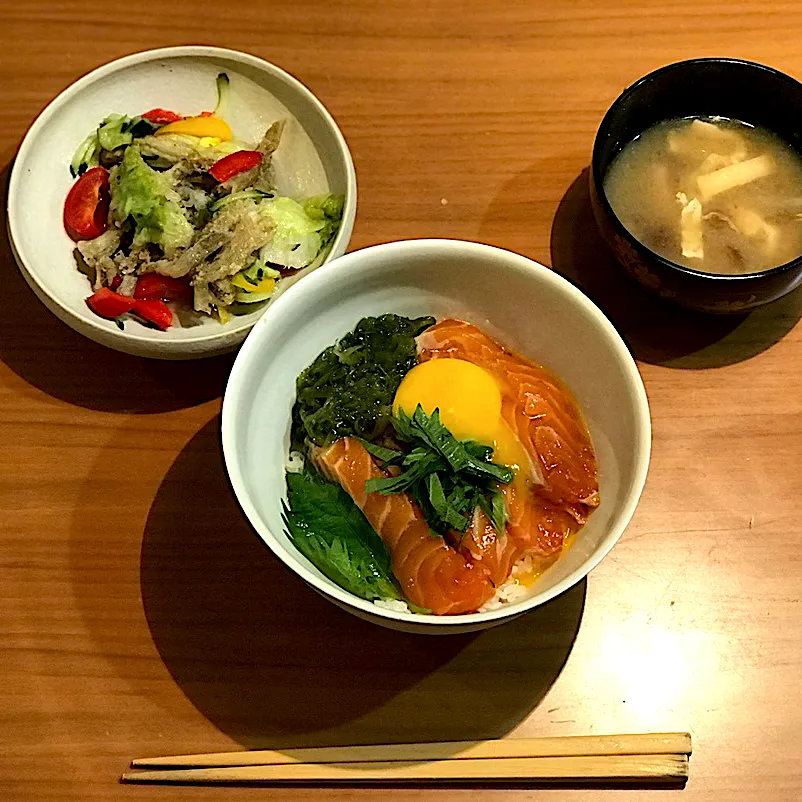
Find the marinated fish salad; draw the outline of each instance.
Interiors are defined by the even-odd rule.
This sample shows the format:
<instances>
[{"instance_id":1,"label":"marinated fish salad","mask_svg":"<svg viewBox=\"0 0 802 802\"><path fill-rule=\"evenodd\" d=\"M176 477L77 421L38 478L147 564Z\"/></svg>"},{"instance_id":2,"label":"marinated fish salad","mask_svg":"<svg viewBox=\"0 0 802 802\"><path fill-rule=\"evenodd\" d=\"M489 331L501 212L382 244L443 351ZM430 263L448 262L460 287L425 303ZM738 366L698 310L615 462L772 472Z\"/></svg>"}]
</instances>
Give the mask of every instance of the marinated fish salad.
<instances>
[{"instance_id":1,"label":"marinated fish salad","mask_svg":"<svg viewBox=\"0 0 802 802\"><path fill-rule=\"evenodd\" d=\"M218 101L215 111L186 116L158 107L133 117L112 113L79 145L69 169L76 180L66 198L63 217L65 229L76 245L75 254L78 268L89 277L93 291L86 304L101 317L115 320L122 329L129 318L163 331L173 325L190 326L211 315L222 323L269 300L279 285L302 269L321 261L341 222L344 197L332 194L303 198L280 196L275 190L272 157L282 140L285 120L273 121L256 145L238 141L224 117L229 88L229 77L222 72L217 79Z\"/></svg>"},{"instance_id":2,"label":"marinated fish salad","mask_svg":"<svg viewBox=\"0 0 802 802\"><path fill-rule=\"evenodd\" d=\"M453 319L409 318L389 314L361 320L356 328L324 351L297 378L283 516L289 539L323 574L356 596L397 612L454 615L490 610L524 599L533 592L536 580L564 551L571 538L582 528L600 502L596 454L580 410L570 390L550 371L513 352L473 324Z\"/></svg>"}]
</instances>

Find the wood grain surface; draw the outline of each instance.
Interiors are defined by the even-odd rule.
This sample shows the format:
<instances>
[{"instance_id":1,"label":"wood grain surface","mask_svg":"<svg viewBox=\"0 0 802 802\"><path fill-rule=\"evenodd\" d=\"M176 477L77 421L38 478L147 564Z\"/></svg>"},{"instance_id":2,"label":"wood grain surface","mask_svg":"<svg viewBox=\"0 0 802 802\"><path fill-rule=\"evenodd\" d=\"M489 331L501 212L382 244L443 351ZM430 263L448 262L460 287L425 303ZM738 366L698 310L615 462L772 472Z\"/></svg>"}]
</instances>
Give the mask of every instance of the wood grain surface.
<instances>
[{"instance_id":1,"label":"wood grain surface","mask_svg":"<svg viewBox=\"0 0 802 802\"><path fill-rule=\"evenodd\" d=\"M524 618L482 634L435 639L388 632L347 615L306 589L271 556L246 525L228 488L219 446L219 406L231 356L194 364L161 364L119 355L85 340L58 322L30 293L13 264L3 224L0 228L0 438L0 799L16 802L83 800L443 800L581 799L796 800L802 797L802 719L798 685L802 666L802 341L800 292L742 318L708 319L664 307L628 284L603 252L588 210L585 170L600 117L624 86L655 67L689 56L729 55L759 60L802 78L802 5L788 2L541 0L244 3L140 2L130 7L71 0L1 2L0 159L3 180L24 131L45 104L75 78L106 61L148 47L199 42L244 49L275 62L305 82L334 114L351 146L360 182L358 213L351 248L408 237L442 236L484 241L522 252L573 278L609 313L639 360L654 416L653 462L642 502L622 541L584 583ZM131 757L225 750L492 737L687 730L695 737L689 784L684 791L391 790L124 787L117 781Z\"/></svg>"}]
</instances>

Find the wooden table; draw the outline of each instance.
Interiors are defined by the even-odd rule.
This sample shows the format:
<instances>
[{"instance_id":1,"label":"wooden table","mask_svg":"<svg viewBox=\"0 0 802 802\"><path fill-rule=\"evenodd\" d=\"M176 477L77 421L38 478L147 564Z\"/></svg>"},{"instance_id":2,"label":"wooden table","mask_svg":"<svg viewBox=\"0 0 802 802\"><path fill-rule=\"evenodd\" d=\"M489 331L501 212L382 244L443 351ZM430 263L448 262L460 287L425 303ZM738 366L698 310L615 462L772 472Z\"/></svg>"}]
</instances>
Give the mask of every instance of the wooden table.
<instances>
[{"instance_id":1,"label":"wooden table","mask_svg":"<svg viewBox=\"0 0 802 802\"><path fill-rule=\"evenodd\" d=\"M689 56L724 54L756 59L802 78L802 9L787 2L612 1L404 2L139 3L129 6L21 0L2 4L0 163L5 173L26 127L52 96L90 68L137 49L198 41L247 50L282 65L314 89L336 118L351 146L359 177L359 210L351 248L408 237L441 236L484 241L524 253L574 278L607 310L638 356L653 414L654 442L650 476L636 517L615 550L582 585L521 620L478 635L437 639L400 635L362 623L315 596L273 559L245 524L227 485L219 444L219 408L230 357L192 364L162 364L122 356L92 344L58 322L32 295L16 272L4 233L0 245L3 313L0 322L0 798L10 802L60 800L468 800L471 791L198 789L118 786L117 777L133 756L267 746L691 729L696 742L686 791L482 791L481 799L577 799L795 800L802 796L802 717L798 695L802 660L802 350L800 293L739 319L703 319L660 306L626 283L602 250L587 208L586 168L598 120L623 87L652 68Z\"/></svg>"}]
</instances>

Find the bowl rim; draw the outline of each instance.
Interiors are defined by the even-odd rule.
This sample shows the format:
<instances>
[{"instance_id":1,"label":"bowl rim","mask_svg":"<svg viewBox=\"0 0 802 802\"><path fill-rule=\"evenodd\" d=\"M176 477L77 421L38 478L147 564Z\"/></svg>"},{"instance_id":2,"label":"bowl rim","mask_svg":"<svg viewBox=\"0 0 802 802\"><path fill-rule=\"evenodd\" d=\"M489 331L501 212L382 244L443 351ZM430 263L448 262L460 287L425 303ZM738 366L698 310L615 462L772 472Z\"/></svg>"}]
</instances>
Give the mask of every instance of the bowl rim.
<instances>
[{"instance_id":1,"label":"bowl rim","mask_svg":"<svg viewBox=\"0 0 802 802\"><path fill-rule=\"evenodd\" d=\"M764 270L741 274L718 274L693 269L673 261L657 253L634 236L616 214L606 194L600 163L600 153L603 141L608 135L612 120L626 101L644 86L663 74L707 64L727 64L738 68L753 69L770 75L772 79L782 81L798 93L802 93L802 82L791 76L773 67L753 61L731 57L699 57L670 63L645 74L623 90L606 111L599 125L593 144L591 160L591 177L598 198L609 218L613 220L618 234L634 246L644 251L663 267L699 279L715 282L729 282L738 283L776 276L802 267L802 254L790 261Z\"/></svg>"},{"instance_id":2,"label":"bowl rim","mask_svg":"<svg viewBox=\"0 0 802 802\"><path fill-rule=\"evenodd\" d=\"M450 627L497 623L515 617L551 600L584 579L614 547L629 524L641 497L647 476L651 450L651 422L647 395L634 359L620 335L600 309L572 283L551 269L529 258L509 250L477 242L449 239L427 238L395 241L366 247L350 252L335 263L324 265L309 276L307 281L293 286L277 300L271 314L263 316L254 327L239 351L229 376L222 403L221 420L222 447L226 471L240 507L262 541L286 566L319 592L363 613L396 622L429 625L446 630ZM389 610L357 597L333 583L326 584L299 562L294 559L262 520L251 500L235 449L238 426L238 400L252 357L265 341L269 342L286 305L292 303L297 295L314 291L318 284L327 285L336 269L339 275L357 277L361 274L382 269L388 260L406 255L432 254L444 249L455 255L481 255L487 259L504 260L509 269L538 274L544 280L561 289L591 317L606 336L610 346L617 356L632 391L638 438L633 447L635 458L634 474L627 500L618 515L618 523L607 532L595 553L576 570L548 590L517 603L503 606L496 610L457 615L409 614Z\"/></svg>"},{"instance_id":3,"label":"bowl rim","mask_svg":"<svg viewBox=\"0 0 802 802\"><path fill-rule=\"evenodd\" d=\"M141 331L128 328L122 331L105 327L93 316L78 313L45 287L38 274L18 246L19 223L13 201L22 180L22 162L34 148L37 135L51 117L60 109L71 102L74 96L103 77L139 64L157 60L187 57L227 59L244 64L271 75L289 86L300 95L315 109L332 133L345 168L346 178L345 200L341 222L324 263L329 263L343 254L348 246L355 221L357 194L356 174L352 154L338 125L331 114L311 90L295 77L276 65L250 53L233 49L204 45L179 45L135 52L105 63L91 70L67 86L41 110L27 130L15 155L9 180L6 202L7 227L17 264L45 297L49 298L67 319L76 319L103 337L122 342L160 343L174 350L199 344L216 345L251 329L262 316L251 322L243 321L236 325L223 324L216 330L171 340L158 337L159 333L143 327Z\"/></svg>"}]
</instances>

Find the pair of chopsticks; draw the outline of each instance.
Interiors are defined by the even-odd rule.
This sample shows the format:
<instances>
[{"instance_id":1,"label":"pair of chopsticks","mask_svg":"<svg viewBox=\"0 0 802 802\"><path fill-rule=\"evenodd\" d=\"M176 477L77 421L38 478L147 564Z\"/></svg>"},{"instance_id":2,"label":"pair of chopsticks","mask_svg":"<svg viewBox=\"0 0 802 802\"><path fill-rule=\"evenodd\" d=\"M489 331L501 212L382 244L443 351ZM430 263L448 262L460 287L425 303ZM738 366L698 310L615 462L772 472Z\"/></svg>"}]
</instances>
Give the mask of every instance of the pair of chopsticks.
<instances>
[{"instance_id":1,"label":"pair of chopsticks","mask_svg":"<svg viewBox=\"0 0 802 802\"><path fill-rule=\"evenodd\" d=\"M536 784L604 784L683 785L688 778L691 738L688 733L659 733L654 734L554 737L412 744L304 748L282 751L261 750L136 759L130 764L133 770L123 774L122 782L197 784L425 784L440 783L513 784L530 782Z\"/></svg>"}]
</instances>

